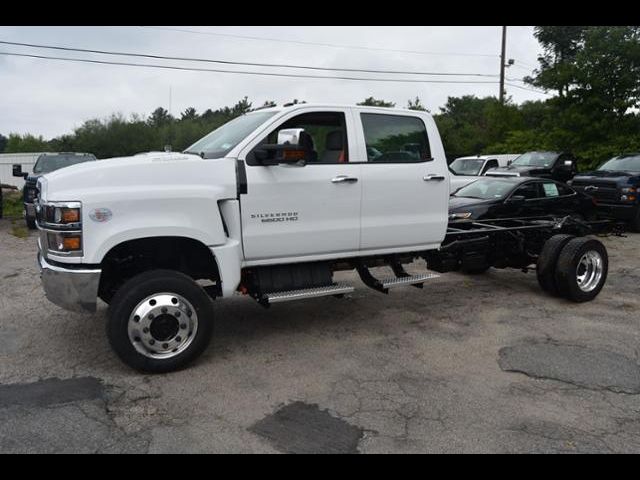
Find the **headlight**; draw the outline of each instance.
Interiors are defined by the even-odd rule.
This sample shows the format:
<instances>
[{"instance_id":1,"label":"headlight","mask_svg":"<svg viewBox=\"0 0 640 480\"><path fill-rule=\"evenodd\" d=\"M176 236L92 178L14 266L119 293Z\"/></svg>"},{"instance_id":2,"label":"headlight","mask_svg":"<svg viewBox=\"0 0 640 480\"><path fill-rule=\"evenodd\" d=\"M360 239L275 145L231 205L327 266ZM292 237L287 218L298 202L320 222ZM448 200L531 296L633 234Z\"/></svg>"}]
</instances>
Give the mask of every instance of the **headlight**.
<instances>
[{"instance_id":1,"label":"headlight","mask_svg":"<svg viewBox=\"0 0 640 480\"><path fill-rule=\"evenodd\" d=\"M41 230L41 242L49 254L73 257L83 256L82 208L80 202L50 202L37 205L37 215L38 225Z\"/></svg>"},{"instance_id":2,"label":"headlight","mask_svg":"<svg viewBox=\"0 0 640 480\"><path fill-rule=\"evenodd\" d=\"M46 231L48 250L52 253L62 253L64 254L77 253L82 251L82 237L81 233L73 232L62 232Z\"/></svg>"},{"instance_id":3,"label":"headlight","mask_svg":"<svg viewBox=\"0 0 640 480\"><path fill-rule=\"evenodd\" d=\"M637 188L633 187L624 187L626 188L622 188L621 190L623 194L632 194L637 192Z\"/></svg>"}]
</instances>

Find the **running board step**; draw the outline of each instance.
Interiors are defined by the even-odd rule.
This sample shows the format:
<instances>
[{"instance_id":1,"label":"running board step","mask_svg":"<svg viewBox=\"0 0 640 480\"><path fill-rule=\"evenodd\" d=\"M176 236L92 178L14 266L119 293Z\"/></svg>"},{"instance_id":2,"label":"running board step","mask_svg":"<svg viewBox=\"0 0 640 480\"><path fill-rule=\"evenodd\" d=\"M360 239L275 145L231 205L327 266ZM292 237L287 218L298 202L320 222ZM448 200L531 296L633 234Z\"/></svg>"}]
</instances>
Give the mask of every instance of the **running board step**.
<instances>
[{"instance_id":1,"label":"running board step","mask_svg":"<svg viewBox=\"0 0 640 480\"><path fill-rule=\"evenodd\" d=\"M280 292L269 293L262 296L261 303L269 305L270 304L320 297L331 296L337 296L351 293L355 290L353 286L341 283L328 286Z\"/></svg>"},{"instance_id":2,"label":"running board step","mask_svg":"<svg viewBox=\"0 0 640 480\"><path fill-rule=\"evenodd\" d=\"M396 278L392 278L380 280L381 285L383 289L390 289L398 287L413 285L421 285L427 281L441 277L440 275L434 274L422 274L424 275L419 275Z\"/></svg>"}]
</instances>

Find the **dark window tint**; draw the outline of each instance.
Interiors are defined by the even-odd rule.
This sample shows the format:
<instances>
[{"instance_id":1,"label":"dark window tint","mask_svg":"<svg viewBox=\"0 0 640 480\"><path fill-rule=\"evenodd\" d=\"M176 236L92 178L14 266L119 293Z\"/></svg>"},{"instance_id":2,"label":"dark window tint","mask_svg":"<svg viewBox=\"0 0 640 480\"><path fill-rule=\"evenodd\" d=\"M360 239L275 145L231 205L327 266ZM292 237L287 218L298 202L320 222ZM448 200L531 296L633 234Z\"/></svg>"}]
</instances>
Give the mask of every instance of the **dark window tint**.
<instances>
[{"instance_id":1,"label":"dark window tint","mask_svg":"<svg viewBox=\"0 0 640 480\"><path fill-rule=\"evenodd\" d=\"M520 187L514 192L513 196L521 196L525 197L525 199L529 200L541 198L541 194L539 188L540 183L530 183Z\"/></svg>"},{"instance_id":2,"label":"dark window tint","mask_svg":"<svg viewBox=\"0 0 640 480\"><path fill-rule=\"evenodd\" d=\"M498 168L499 166L498 160L493 159L488 161L487 162L482 172L482 174L484 174L488 171L495 168Z\"/></svg>"},{"instance_id":3,"label":"dark window tint","mask_svg":"<svg viewBox=\"0 0 640 480\"><path fill-rule=\"evenodd\" d=\"M337 112L319 112L298 115L279 126L268 135L256 148L266 144L277 144L279 131L290 129L303 129L305 133L301 134L301 144L305 151L305 161L310 164L324 164L345 163L349 161L345 115Z\"/></svg>"},{"instance_id":4,"label":"dark window tint","mask_svg":"<svg viewBox=\"0 0 640 480\"><path fill-rule=\"evenodd\" d=\"M427 131L423 121L419 118L415 117L386 115L382 114L361 114L364 130L368 160L369 162L384 163L417 163L431 160L431 154Z\"/></svg>"}]
</instances>

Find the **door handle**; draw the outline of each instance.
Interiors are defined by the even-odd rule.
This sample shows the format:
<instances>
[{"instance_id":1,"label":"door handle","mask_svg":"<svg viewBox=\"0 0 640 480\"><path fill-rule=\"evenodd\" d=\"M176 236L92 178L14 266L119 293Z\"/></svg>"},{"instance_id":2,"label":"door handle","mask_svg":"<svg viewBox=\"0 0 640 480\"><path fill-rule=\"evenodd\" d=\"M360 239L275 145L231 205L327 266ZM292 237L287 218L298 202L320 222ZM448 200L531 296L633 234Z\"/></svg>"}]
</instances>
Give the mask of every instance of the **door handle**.
<instances>
[{"instance_id":1,"label":"door handle","mask_svg":"<svg viewBox=\"0 0 640 480\"><path fill-rule=\"evenodd\" d=\"M358 182L358 178L346 176L347 175L341 175L332 179L331 182L335 184L344 183L356 183Z\"/></svg>"},{"instance_id":2,"label":"door handle","mask_svg":"<svg viewBox=\"0 0 640 480\"><path fill-rule=\"evenodd\" d=\"M446 177L442 175L430 174L424 177L423 176L423 180L427 182L432 181L442 181L446 180Z\"/></svg>"}]
</instances>

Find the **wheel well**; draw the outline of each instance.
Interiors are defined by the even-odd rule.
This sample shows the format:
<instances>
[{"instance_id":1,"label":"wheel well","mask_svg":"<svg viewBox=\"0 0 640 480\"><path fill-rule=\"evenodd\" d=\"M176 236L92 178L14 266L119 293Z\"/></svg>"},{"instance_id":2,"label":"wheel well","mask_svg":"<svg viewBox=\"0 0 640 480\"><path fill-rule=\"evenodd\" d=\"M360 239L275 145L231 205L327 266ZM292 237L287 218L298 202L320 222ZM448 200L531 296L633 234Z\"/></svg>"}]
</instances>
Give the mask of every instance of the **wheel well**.
<instances>
[{"instance_id":1,"label":"wheel well","mask_svg":"<svg viewBox=\"0 0 640 480\"><path fill-rule=\"evenodd\" d=\"M145 271L161 269L178 271L187 275L196 280L207 280L215 283L218 289L220 285L218 267L211 250L199 241L182 237L156 237L131 240L116 246L109 251L102 261L102 272L99 290L99 297L108 303L119 287L127 280Z\"/></svg>"}]
</instances>

